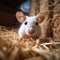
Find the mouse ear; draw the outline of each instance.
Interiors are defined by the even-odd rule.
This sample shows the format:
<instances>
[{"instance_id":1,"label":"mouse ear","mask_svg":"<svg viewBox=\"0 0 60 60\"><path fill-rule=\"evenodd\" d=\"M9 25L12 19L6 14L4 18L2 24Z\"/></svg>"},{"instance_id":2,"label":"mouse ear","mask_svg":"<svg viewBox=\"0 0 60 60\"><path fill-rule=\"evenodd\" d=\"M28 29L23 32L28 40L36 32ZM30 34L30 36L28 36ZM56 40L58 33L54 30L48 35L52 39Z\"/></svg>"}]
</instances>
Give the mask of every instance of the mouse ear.
<instances>
[{"instance_id":1,"label":"mouse ear","mask_svg":"<svg viewBox=\"0 0 60 60\"><path fill-rule=\"evenodd\" d=\"M36 15L38 16L36 16L39 23L43 22L46 14L47 13L43 11L38 14Z\"/></svg>"},{"instance_id":2,"label":"mouse ear","mask_svg":"<svg viewBox=\"0 0 60 60\"><path fill-rule=\"evenodd\" d=\"M25 18L25 15L21 12L17 12L16 15L16 17L19 23L20 21L20 23L24 22Z\"/></svg>"}]
</instances>

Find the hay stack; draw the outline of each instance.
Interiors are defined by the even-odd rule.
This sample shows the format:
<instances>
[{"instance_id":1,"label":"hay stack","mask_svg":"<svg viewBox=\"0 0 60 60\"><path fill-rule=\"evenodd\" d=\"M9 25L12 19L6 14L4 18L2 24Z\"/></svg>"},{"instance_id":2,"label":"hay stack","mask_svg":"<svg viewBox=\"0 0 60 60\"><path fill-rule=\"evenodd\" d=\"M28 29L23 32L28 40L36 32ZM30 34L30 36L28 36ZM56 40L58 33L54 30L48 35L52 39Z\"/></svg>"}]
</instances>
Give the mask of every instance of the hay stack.
<instances>
[{"instance_id":1,"label":"hay stack","mask_svg":"<svg viewBox=\"0 0 60 60\"><path fill-rule=\"evenodd\" d=\"M54 42L53 39L49 38L40 38L36 40L31 39L33 38L27 39L23 39L25 40L19 41L18 38L17 31L15 29L11 29L11 30L6 27L0 26L0 59L3 60L36 60L34 59L39 60L59 60L60 58L59 56L60 52L60 47L59 49L60 45L60 42Z\"/></svg>"}]
</instances>

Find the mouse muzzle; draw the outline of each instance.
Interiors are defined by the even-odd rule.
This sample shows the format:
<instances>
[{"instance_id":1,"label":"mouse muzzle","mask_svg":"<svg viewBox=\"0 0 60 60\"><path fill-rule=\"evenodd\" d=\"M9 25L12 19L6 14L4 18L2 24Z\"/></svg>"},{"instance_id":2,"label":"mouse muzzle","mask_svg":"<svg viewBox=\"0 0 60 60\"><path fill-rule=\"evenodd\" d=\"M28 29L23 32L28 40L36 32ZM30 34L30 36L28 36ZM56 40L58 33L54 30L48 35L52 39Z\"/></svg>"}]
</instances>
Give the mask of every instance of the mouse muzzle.
<instances>
[{"instance_id":1,"label":"mouse muzzle","mask_svg":"<svg viewBox=\"0 0 60 60\"><path fill-rule=\"evenodd\" d=\"M35 30L30 30L29 33L30 35L34 35L35 34Z\"/></svg>"}]
</instances>

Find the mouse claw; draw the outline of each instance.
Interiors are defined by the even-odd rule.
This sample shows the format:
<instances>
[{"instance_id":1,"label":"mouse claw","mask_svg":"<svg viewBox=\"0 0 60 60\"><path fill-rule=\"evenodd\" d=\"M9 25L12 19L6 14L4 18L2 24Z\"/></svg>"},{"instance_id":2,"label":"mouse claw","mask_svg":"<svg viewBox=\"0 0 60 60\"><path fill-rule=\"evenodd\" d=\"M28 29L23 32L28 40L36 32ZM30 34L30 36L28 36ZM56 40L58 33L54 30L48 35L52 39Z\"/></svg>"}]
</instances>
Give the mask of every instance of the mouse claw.
<instances>
[{"instance_id":1,"label":"mouse claw","mask_svg":"<svg viewBox=\"0 0 60 60\"><path fill-rule=\"evenodd\" d=\"M22 38L18 37L18 40L19 42L22 41Z\"/></svg>"}]
</instances>

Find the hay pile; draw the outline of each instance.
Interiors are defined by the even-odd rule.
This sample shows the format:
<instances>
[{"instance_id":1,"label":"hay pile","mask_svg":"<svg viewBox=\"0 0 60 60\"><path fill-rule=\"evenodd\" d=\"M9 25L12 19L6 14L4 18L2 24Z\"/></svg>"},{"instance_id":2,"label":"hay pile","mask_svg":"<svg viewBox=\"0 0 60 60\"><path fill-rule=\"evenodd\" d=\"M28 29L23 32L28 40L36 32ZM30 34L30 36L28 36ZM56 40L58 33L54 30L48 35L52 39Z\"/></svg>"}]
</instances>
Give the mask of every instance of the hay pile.
<instances>
[{"instance_id":1,"label":"hay pile","mask_svg":"<svg viewBox=\"0 0 60 60\"><path fill-rule=\"evenodd\" d=\"M60 56L59 58L60 52L60 47L59 49L60 45L60 42L56 41L52 40L54 39L48 38L40 38L36 40L31 39L33 38L27 39L25 39L20 42L18 39L18 37L17 30L15 29L9 29L6 27L0 26L0 60L60 60Z\"/></svg>"}]
</instances>

